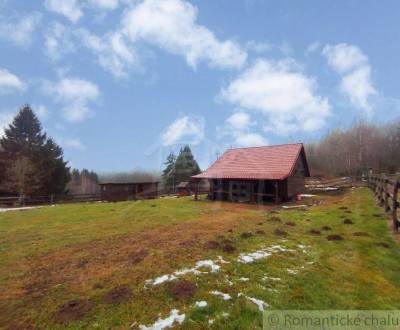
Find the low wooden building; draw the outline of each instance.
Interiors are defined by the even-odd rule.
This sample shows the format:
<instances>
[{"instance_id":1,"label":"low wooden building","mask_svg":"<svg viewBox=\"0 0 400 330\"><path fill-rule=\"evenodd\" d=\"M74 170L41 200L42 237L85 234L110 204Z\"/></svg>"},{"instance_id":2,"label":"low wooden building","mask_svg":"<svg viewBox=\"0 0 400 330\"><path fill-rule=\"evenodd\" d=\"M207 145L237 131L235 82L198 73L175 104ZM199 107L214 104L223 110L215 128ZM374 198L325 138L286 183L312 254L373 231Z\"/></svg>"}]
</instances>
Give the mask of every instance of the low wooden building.
<instances>
[{"instance_id":1,"label":"low wooden building","mask_svg":"<svg viewBox=\"0 0 400 330\"><path fill-rule=\"evenodd\" d=\"M179 196L188 196L192 194L192 186L190 182L180 182L177 186L177 192Z\"/></svg>"},{"instance_id":2,"label":"low wooden building","mask_svg":"<svg viewBox=\"0 0 400 330\"><path fill-rule=\"evenodd\" d=\"M240 202L260 203L273 200L275 202L288 200L305 191L305 178L310 176L303 143L271 146L229 149L213 164L204 172L198 175L191 177L196 184L202 180L208 180L210 184L209 197L214 200L220 200Z\"/></svg>"},{"instance_id":3,"label":"low wooden building","mask_svg":"<svg viewBox=\"0 0 400 330\"><path fill-rule=\"evenodd\" d=\"M153 182L112 182L100 183L100 187L101 199L104 201L122 201L142 199L147 199L154 198L158 197L158 187L159 181Z\"/></svg>"}]
</instances>

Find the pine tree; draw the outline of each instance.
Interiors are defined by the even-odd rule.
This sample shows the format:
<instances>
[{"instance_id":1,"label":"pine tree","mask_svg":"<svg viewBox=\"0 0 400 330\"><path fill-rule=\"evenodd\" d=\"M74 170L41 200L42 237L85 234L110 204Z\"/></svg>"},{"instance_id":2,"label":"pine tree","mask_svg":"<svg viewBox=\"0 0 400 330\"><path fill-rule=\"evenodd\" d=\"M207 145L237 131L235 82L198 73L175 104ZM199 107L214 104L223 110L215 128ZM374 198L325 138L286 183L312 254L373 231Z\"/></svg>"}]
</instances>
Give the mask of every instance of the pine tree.
<instances>
[{"instance_id":1,"label":"pine tree","mask_svg":"<svg viewBox=\"0 0 400 330\"><path fill-rule=\"evenodd\" d=\"M194 157L190 148L187 144L184 148L181 148L180 152L176 160L175 165L175 177L177 183L189 181L191 176L201 173L200 168Z\"/></svg>"},{"instance_id":2,"label":"pine tree","mask_svg":"<svg viewBox=\"0 0 400 330\"><path fill-rule=\"evenodd\" d=\"M169 192L175 190L176 183L175 176L175 166L176 156L171 152L168 156L166 162L164 163L165 167L162 174L162 178L164 186L164 189Z\"/></svg>"}]
</instances>

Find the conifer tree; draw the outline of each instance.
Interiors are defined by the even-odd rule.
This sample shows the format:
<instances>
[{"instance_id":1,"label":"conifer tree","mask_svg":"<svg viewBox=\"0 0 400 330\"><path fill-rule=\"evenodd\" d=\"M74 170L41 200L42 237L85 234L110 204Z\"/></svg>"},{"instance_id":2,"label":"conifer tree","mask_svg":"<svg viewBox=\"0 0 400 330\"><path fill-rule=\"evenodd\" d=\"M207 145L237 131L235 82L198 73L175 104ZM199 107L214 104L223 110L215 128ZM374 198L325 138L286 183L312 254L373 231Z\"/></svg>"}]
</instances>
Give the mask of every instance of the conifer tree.
<instances>
[{"instance_id":1,"label":"conifer tree","mask_svg":"<svg viewBox=\"0 0 400 330\"><path fill-rule=\"evenodd\" d=\"M175 166L176 156L171 152L168 156L165 163L164 162L165 168L162 174L162 178L165 190L170 192L175 190L176 183L175 176Z\"/></svg>"},{"instance_id":2,"label":"conifer tree","mask_svg":"<svg viewBox=\"0 0 400 330\"><path fill-rule=\"evenodd\" d=\"M189 181L191 176L198 174L201 172L198 164L194 157L190 148L187 144L185 147L181 148L180 152L175 162L175 177L177 183Z\"/></svg>"}]
</instances>

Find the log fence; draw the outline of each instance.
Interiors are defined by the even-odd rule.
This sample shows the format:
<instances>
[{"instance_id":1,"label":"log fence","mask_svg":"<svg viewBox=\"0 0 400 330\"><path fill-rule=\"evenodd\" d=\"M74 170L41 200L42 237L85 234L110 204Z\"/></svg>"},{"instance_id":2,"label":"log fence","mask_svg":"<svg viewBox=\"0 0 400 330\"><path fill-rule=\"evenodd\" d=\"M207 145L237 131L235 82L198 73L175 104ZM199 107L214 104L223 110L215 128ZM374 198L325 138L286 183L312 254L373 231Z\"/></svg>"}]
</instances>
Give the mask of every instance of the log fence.
<instances>
[{"instance_id":1,"label":"log fence","mask_svg":"<svg viewBox=\"0 0 400 330\"><path fill-rule=\"evenodd\" d=\"M372 174L368 176L368 186L372 189L379 204L383 208L385 212L391 212L392 218L393 227L394 231L398 231L400 225L398 215L398 209L400 206L399 200L399 196L400 178L395 176L390 176L383 174Z\"/></svg>"}]
</instances>

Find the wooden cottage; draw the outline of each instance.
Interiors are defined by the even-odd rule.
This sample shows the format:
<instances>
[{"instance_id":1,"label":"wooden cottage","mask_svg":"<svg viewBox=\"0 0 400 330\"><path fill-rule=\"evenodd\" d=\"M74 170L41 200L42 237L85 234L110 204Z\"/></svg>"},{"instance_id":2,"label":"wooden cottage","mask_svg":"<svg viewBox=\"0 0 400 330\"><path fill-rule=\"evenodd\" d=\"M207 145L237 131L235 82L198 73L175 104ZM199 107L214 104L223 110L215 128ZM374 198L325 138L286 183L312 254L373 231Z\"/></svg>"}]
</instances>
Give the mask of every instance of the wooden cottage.
<instances>
[{"instance_id":1,"label":"wooden cottage","mask_svg":"<svg viewBox=\"0 0 400 330\"><path fill-rule=\"evenodd\" d=\"M271 146L229 149L213 164L204 172L191 178L197 183L203 180L208 180L210 184L209 197L214 200L219 200L241 202L260 203L273 200L275 202L288 200L305 191L305 178L310 176L303 143Z\"/></svg>"},{"instance_id":2,"label":"wooden cottage","mask_svg":"<svg viewBox=\"0 0 400 330\"><path fill-rule=\"evenodd\" d=\"M120 201L156 198L158 195L158 181L153 182L114 182L100 183L101 200L106 201L113 201L111 202Z\"/></svg>"}]
</instances>

